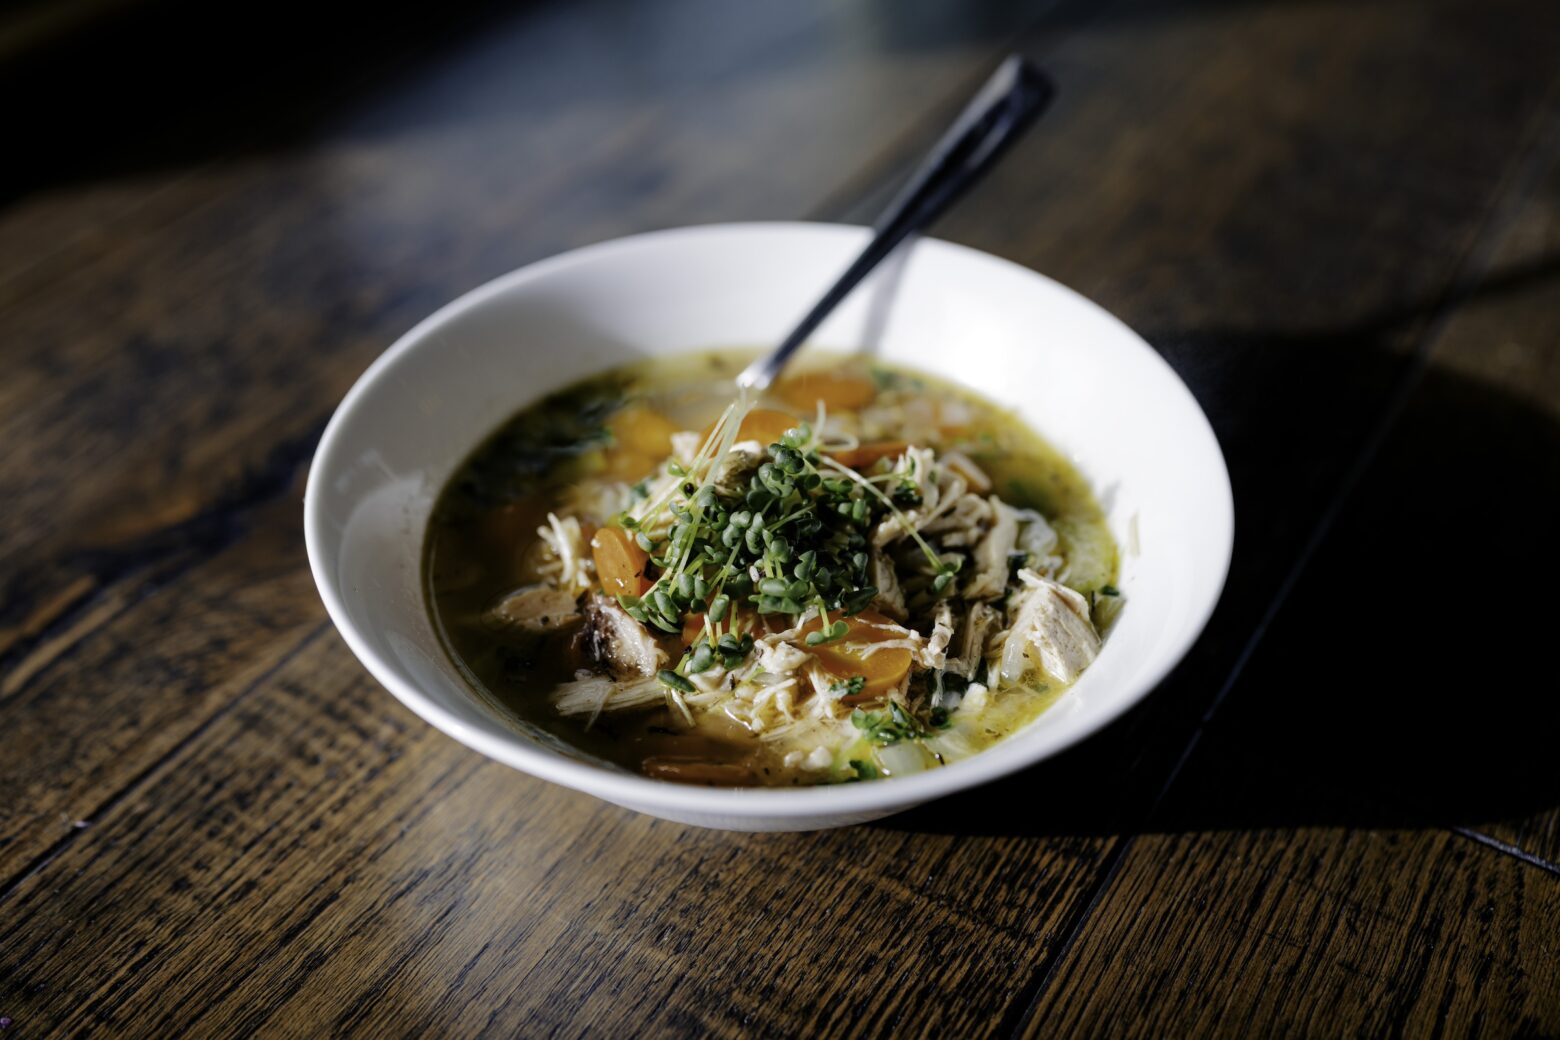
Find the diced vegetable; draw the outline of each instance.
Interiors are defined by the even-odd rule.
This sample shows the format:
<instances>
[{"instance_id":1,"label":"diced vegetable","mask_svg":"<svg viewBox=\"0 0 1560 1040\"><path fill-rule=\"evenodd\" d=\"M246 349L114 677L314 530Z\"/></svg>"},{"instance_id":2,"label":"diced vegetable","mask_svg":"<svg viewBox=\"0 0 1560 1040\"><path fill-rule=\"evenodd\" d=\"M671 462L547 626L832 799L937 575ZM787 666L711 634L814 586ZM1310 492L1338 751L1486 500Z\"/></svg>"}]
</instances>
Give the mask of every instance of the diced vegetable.
<instances>
[{"instance_id":1,"label":"diced vegetable","mask_svg":"<svg viewBox=\"0 0 1560 1040\"><path fill-rule=\"evenodd\" d=\"M656 410L640 404L629 404L613 414L606 424L618 449L650 457L657 462L671 452L671 436L680 429L674 422Z\"/></svg>"},{"instance_id":2,"label":"diced vegetable","mask_svg":"<svg viewBox=\"0 0 1560 1040\"><path fill-rule=\"evenodd\" d=\"M598 579L604 591L611 596L642 596L652 584L645 574L649 561L648 554L636 543L631 535L620 527L608 526L599 530L591 540L592 553Z\"/></svg>"},{"instance_id":3,"label":"diced vegetable","mask_svg":"<svg viewBox=\"0 0 1560 1040\"><path fill-rule=\"evenodd\" d=\"M879 748L876 752L878 763L884 773L889 776L899 776L924 771L932 764L927 753L918 741L909 741Z\"/></svg>"},{"instance_id":4,"label":"diced vegetable","mask_svg":"<svg viewBox=\"0 0 1560 1040\"><path fill-rule=\"evenodd\" d=\"M777 442L786 431L800 426L802 421L792 414L770 409L753 409L745 417L740 425L736 440L741 441L754 440L765 446ZM708 441L714 427L713 423L703 430L701 441Z\"/></svg>"},{"instance_id":5,"label":"diced vegetable","mask_svg":"<svg viewBox=\"0 0 1560 1040\"><path fill-rule=\"evenodd\" d=\"M846 449L830 452L829 455L841 464L858 470L863 469L883 458L893 458L903 454L910 445L904 441L880 441L865 444L853 449Z\"/></svg>"},{"instance_id":6,"label":"diced vegetable","mask_svg":"<svg viewBox=\"0 0 1560 1040\"><path fill-rule=\"evenodd\" d=\"M851 648L851 644L888 642L904 639L904 632L893 621L875 611L867 610L853 617L846 617L847 633L840 641L807 648L827 671L843 680L859 675L864 681L860 692L842 697L842 703L854 705L875 700L897 687L911 667L913 653L909 648L895 646L869 651ZM815 616L802 627L803 636L822 629L821 619Z\"/></svg>"},{"instance_id":7,"label":"diced vegetable","mask_svg":"<svg viewBox=\"0 0 1560 1040\"><path fill-rule=\"evenodd\" d=\"M615 412L605 423L611 435L611 444L602 452L601 476L628 482L636 481L654 471L671 450L671 437L678 429L677 425L660 412L641 404L629 404Z\"/></svg>"},{"instance_id":8,"label":"diced vegetable","mask_svg":"<svg viewBox=\"0 0 1560 1040\"><path fill-rule=\"evenodd\" d=\"M653 472L659 464L659 459L636 451L628 450L611 450L604 453L601 475L613 479L631 483L640 479Z\"/></svg>"},{"instance_id":9,"label":"diced vegetable","mask_svg":"<svg viewBox=\"0 0 1560 1040\"><path fill-rule=\"evenodd\" d=\"M870 403L876 396L876 384L870 376L838 371L816 371L797 374L782 381L776 386L776 393L785 400L805 412L811 412L820 401L829 409L858 409Z\"/></svg>"}]
</instances>

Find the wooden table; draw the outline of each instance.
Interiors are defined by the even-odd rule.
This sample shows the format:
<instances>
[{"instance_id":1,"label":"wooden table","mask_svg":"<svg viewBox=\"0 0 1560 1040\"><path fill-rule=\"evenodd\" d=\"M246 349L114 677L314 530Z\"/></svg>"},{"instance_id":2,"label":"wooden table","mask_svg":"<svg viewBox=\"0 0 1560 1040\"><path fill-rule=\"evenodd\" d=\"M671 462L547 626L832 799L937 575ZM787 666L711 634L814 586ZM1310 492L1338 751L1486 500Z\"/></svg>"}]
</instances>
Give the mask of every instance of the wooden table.
<instances>
[{"instance_id":1,"label":"wooden table","mask_svg":"<svg viewBox=\"0 0 1560 1040\"><path fill-rule=\"evenodd\" d=\"M583 2L504 11L450 4L413 22L381 11L363 23L285 3L233 26L203 6L114 9L105 25L55 38L3 74L25 148L9 152L0 229L0 1015L5 1035L941 1035L1560 1035L1560 704L1554 667L1560 424L1560 4L1506 0L1007 4ZM1228 456L1237 498L1238 546L1223 604L1195 651L1160 690L1106 733L1024 775L875 825L815 834L747 835L695 830L631 814L495 765L420 723L368 678L327 622L303 560L300 483L322 425L351 382L391 340L438 304L508 269L570 247L648 228L727 219L863 220L1003 53L1032 55L1059 83L1057 106L988 184L939 226L940 234L1047 272L1125 318L1175 365L1209 413ZM61 86L84 76L103 89L77 102ZM196 48L168 27L207 32Z\"/></svg>"}]
</instances>

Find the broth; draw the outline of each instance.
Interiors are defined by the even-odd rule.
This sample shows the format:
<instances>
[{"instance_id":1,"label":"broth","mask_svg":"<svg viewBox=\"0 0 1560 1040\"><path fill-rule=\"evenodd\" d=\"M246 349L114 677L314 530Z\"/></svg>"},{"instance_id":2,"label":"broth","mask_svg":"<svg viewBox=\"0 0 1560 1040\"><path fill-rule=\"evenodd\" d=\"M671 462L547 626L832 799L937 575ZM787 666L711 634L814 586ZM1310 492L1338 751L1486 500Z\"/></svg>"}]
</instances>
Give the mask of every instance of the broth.
<instances>
[{"instance_id":1,"label":"broth","mask_svg":"<svg viewBox=\"0 0 1560 1040\"><path fill-rule=\"evenodd\" d=\"M476 449L461 465L437 501L426 540L424 574L433 621L451 656L480 693L528 732L629 771L691 782L741 786L807 784L873 777L906 770L907 752L894 752L895 767L883 768L885 736L860 719L887 718L888 702L853 712L856 728L833 742L826 768L817 753L806 766L798 763L793 744L754 730L729 712L708 709L692 720L670 700L637 710L602 711L591 717L561 714L552 698L591 663L581 652L580 621L532 632L495 620L494 607L512 591L544 580L549 549L539 534L550 514L579 516L595 528L612 519L582 511L581 502L641 503L666 454L655 449L672 431L707 429L731 402L734 376L753 354L719 350L635 363L570 386L522 410ZM1053 557L1066 560L1057 582L1088 600L1092 624L1103 631L1121 602L1115 588L1117 551L1090 487L1069 463L1015 416L968 391L908 368L812 353L793 377L757 405L811 417L814 409L800 407L817 386L847 404L829 410L826 422L865 443L915 428L918 446L966 455L990 480L992 494L1012 506L1042 514L1055 534ZM1040 671L980 691L971 683L982 704L961 703L933 730L926 723L911 724L929 767L979 751L1032 721L1070 685ZM938 690L960 678L934 674ZM856 403L870 385L873 399Z\"/></svg>"}]
</instances>

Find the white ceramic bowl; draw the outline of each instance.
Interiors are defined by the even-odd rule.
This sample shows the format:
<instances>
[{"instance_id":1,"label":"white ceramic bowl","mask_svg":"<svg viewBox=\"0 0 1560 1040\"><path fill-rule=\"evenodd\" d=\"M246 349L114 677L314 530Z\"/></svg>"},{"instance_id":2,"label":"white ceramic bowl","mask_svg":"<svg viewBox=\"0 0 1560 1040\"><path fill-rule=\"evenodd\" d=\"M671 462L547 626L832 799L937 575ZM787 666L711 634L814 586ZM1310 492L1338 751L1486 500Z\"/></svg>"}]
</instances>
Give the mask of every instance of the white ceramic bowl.
<instances>
[{"instance_id":1,"label":"white ceramic bowl","mask_svg":"<svg viewBox=\"0 0 1560 1040\"><path fill-rule=\"evenodd\" d=\"M312 570L328 610L348 644L373 675L420 717L470 747L528 773L655 816L711 827L748 830L799 830L843 825L881 817L1029 766L1099 729L1143 697L1188 650L1215 606L1225 578L1234 535L1231 492L1220 448L1196 402L1170 368L1133 332L1095 305L1038 274L991 256L940 241L923 240L861 287L815 336L815 344L838 349L864 349L951 378L1020 413L1092 481L1123 551L1120 585L1127 602L1097 661L1062 699L1030 726L980 755L947 767L898 779L801 789L710 789L632 776L534 738L474 694L445 655L428 616L420 575L423 539L432 504L452 471L474 446L515 411L554 389L627 360L711 347L764 345L776 342L865 242L865 229L829 225L744 223L664 231L590 246L516 271L462 296L409 331L367 370L336 410L313 461L305 499L306 538Z\"/></svg>"}]
</instances>

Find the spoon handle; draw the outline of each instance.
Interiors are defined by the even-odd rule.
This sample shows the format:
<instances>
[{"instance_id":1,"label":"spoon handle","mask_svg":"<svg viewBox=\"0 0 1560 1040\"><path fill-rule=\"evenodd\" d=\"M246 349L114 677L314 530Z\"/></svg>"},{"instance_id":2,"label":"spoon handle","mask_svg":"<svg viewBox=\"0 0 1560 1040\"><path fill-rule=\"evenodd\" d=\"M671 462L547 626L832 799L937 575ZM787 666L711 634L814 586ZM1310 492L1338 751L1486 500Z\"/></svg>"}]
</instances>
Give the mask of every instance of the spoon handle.
<instances>
[{"instance_id":1,"label":"spoon handle","mask_svg":"<svg viewBox=\"0 0 1560 1040\"><path fill-rule=\"evenodd\" d=\"M1027 60L1015 54L1006 59L950 127L873 226L873 237L854 261L775 350L749 365L737 378L738 385L759 391L770 386L792 354L868 273L912 233L930 224L971 187L1048 105L1055 91L1047 78Z\"/></svg>"}]
</instances>

